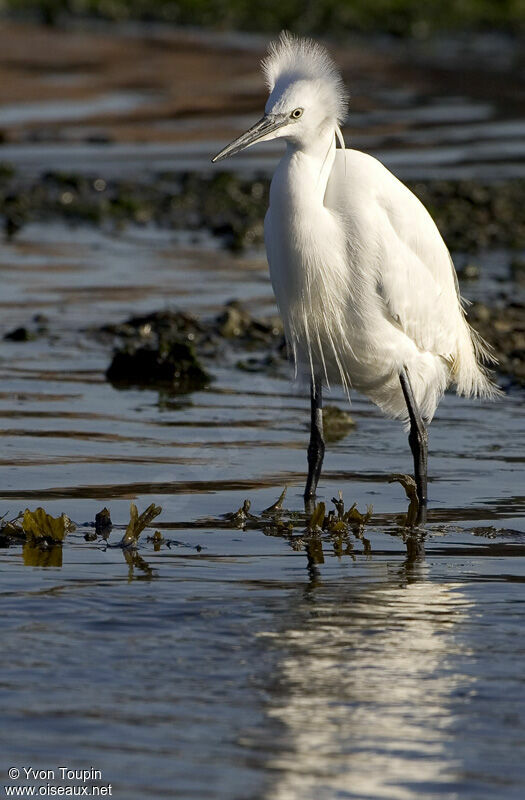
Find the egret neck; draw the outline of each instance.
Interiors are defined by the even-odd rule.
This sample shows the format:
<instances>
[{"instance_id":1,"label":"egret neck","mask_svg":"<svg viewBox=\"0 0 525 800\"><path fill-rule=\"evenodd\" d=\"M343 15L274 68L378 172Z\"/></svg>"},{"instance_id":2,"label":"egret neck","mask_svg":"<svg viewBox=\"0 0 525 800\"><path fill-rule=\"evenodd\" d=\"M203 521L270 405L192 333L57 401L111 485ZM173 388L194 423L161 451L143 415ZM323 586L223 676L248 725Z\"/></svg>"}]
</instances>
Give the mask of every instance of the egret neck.
<instances>
[{"instance_id":1,"label":"egret neck","mask_svg":"<svg viewBox=\"0 0 525 800\"><path fill-rule=\"evenodd\" d=\"M336 146L335 141L335 130L332 126L328 126L319 132L318 136L305 141L288 140L286 151L277 168L270 191L270 201L277 199L275 195L278 191L280 204L287 201L294 210L323 206L327 185L332 169L335 157Z\"/></svg>"},{"instance_id":2,"label":"egret neck","mask_svg":"<svg viewBox=\"0 0 525 800\"><path fill-rule=\"evenodd\" d=\"M311 379L322 378L328 386L330 374L343 375L342 384L347 389L343 360L352 349L345 332L349 297L349 273L346 260L346 238L337 212L325 206L325 196L336 153L335 127L327 125L316 131L317 135L300 140L289 138L287 149L276 170L270 189L270 207L265 223L265 239L268 251L272 253L275 240L280 241L280 247L273 260L270 272L273 288L284 325L288 347L299 374L309 373Z\"/></svg>"}]
</instances>

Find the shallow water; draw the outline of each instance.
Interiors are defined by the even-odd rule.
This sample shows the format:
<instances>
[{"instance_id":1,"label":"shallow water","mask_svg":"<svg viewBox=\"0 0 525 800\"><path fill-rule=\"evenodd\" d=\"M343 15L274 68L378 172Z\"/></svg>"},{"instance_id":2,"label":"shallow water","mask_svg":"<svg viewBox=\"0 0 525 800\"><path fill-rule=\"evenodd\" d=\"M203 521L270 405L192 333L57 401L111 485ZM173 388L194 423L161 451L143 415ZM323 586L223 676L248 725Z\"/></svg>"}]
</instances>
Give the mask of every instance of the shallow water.
<instances>
[{"instance_id":1,"label":"shallow water","mask_svg":"<svg viewBox=\"0 0 525 800\"><path fill-rule=\"evenodd\" d=\"M372 522L346 539L301 536L305 521L297 520L293 536L270 535L261 522L237 529L222 518L249 498L257 516L288 486L285 508L301 511L309 405L282 369L271 375L237 370L234 359L208 364L215 379L209 390L184 396L113 388L103 379L112 348L93 329L138 313L176 306L210 317L232 296L243 300L251 311L270 315L274 307L263 253L232 256L204 235L129 227L121 231L31 223L0 249L2 333L46 315L47 332L29 343L2 342L0 353L0 513L11 517L27 507L68 514L78 525L63 546L42 554L17 544L0 550L1 591L4 617L0 667L3 767L99 769L116 798L194 798L210 800L454 799L511 800L522 796L525 757L523 669L524 642L525 518L522 393L512 388L500 404L481 404L447 395L430 430L430 519L423 538L408 537L401 524L407 505L402 488L387 477L412 469L405 433L358 395L352 400L356 430L328 447L319 495L327 502L341 490L347 505L374 506ZM478 175L484 178L523 174L523 117L502 94L443 92L444 75L426 77L435 88L409 86L402 72L391 78L384 66L365 80L366 57L355 68L361 77L352 122L353 144L380 154L405 177ZM89 35L60 67L46 41L35 44L33 72L40 70L54 93L3 110L8 126L27 125L0 148L0 160L13 161L23 174L59 167L107 175L151 176L158 168L210 168L207 159L223 139L192 141L194 133L216 117L152 117L152 130L138 142L127 133L109 145L83 141L94 130L103 134L145 100L144 82L127 79L110 123L99 103L115 89L104 83L88 98L76 94L69 113L84 115L74 126L49 128L45 144L33 139L32 115L42 113L48 123L69 120L59 92L93 80ZM86 539L97 511L108 505L115 526L108 543L117 544L128 521L130 500L142 511L153 501L163 512L142 536L136 553ZM478 253L481 278L462 287L466 296L487 301L517 292L506 250ZM275 150L236 161L239 168L273 168ZM226 120L225 140L252 117L250 108ZM261 40L243 37L232 44L241 47L251 60ZM196 36L196 40L222 53L231 40ZM146 537L159 529L166 540L160 547ZM5 785L43 785L45 780L10 781ZM329 402L344 405L340 391L333 391ZM368 108L359 103L359 94L372 97ZM183 138L165 142L166 129ZM454 253L458 266L471 259Z\"/></svg>"},{"instance_id":2,"label":"shallow water","mask_svg":"<svg viewBox=\"0 0 525 800\"><path fill-rule=\"evenodd\" d=\"M267 97L258 65L267 45L267 37L250 34L223 34L153 25L89 26L54 29L4 22L0 30L0 126L4 136L0 158L13 164L21 174L36 176L44 170L61 170L115 177L151 178L151 173L181 169L208 172L218 169L210 163L211 156L260 117ZM344 132L347 145L374 154L404 180L472 178L490 180L525 176L525 120L523 110L523 62L521 42L518 37L495 35L437 38L425 43L348 36L344 44L329 43L351 95ZM271 174L283 143L273 141L260 148L252 148L236 157L234 169Z\"/></svg>"},{"instance_id":3,"label":"shallow water","mask_svg":"<svg viewBox=\"0 0 525 800\"><path fill-rule=\"evenodd\" d=\"M2 648L3 758L5 766L96 768L117 797L246 798L519 798L523 780L523 583L525 579L524 466L519 434L523 426L523 396L513 393L496 406L446 397L431 428L430 521L424 549L405 543L397 519L407 509L402 488L386 482L390 473L410 470L409 450L402 430L357 396L351 409L358 427L343 440L329 446L320 492L327 502L341 489L347 502L375 506L372 523L342 546L328 537L313 547L287 537L265 535L261 529L232 529L212 520L250 500L257 515L289 484L285 507L300 511L307 433L307 403L284 375L249 374L227 366L211 365L216 378L210 390L176 398L150 391L116 391L103 380L111 349L88 331L105 322L174 304L210 316L235 293L254 311L271 312L271 292L262 253L240 258L148 229L109 233L58 225L26 225L18 239L2 248L0 267L6 288L1 303L5 329L28 323L36 312L47 315L48 334L28 343L3 342L0 368L1 514L42 505L52 514L67 513L79 526L63 547L38 558L28 547L11 546L0 555L4 625ZM117 543L128 520L130 499L142 510L153 501L163 507L155 525L169 543L158 548L143 535L136 555L83 539L97 511L107 504L116 525L109 543ZM505 253L484 258L485 297L494 286L505 288ZM31 779L15 785L43 785Z\"/></svg>"}]
</instances>

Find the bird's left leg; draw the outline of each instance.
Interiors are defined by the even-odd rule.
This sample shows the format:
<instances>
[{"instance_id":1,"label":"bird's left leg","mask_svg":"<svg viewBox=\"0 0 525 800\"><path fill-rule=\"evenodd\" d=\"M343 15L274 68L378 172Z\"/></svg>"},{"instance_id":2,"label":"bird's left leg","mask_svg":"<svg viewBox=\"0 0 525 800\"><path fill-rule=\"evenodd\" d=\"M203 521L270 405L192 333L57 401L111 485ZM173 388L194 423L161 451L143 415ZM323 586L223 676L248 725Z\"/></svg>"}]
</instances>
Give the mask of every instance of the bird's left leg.
<instances>
[{"instance_id":1,"label":"bird's left leg","mask_svg":"<svg viewBox=\"0 0 525 800\"><path fill-rule=\"evenodd\" d=\"M323 428L322 401L322 383L320 378L313 378L311 382L311 429L310 440L308 448L308 475L304 494L305 502L315 497L317 486L321 472L324 457L325 447Z\"/></svg>"},{"instance_id":2,"label":"bird's left leg","mask_svg":"<svg viewBox=\"0 0 525 800\"><path fill-rule=\"evenodd\" d=\"M409 444L413 453L415 478L419 503L421 512L424 512L427 503L427 471L428 449L428 434L414 397L408 371L404 367L400 374L400 381L410 420ZM419 521L423 521L424 513L420 514Z\"/></svg>"}]
</instances>

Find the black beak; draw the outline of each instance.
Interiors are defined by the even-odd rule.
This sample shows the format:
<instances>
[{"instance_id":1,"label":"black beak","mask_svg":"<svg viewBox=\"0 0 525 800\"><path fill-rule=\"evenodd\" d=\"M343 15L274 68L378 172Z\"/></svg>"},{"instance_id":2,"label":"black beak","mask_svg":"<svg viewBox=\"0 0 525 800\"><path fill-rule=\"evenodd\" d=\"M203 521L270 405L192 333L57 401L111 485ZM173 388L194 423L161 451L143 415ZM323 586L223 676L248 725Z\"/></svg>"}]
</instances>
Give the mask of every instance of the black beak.
<instances>
[{"instance_id":1,"label":"black beak","mask_svg":"<svg viewBox=\"0 0 525 800\"><path fill-rule=\"evenodd\" d=\"M267 134L273 132L287 123L289 118L285 115L266 115L261 119L247 131L233 141L212 158L212 162L216 162L239 152L260 140Z\"/></svg>"}]
</instances>

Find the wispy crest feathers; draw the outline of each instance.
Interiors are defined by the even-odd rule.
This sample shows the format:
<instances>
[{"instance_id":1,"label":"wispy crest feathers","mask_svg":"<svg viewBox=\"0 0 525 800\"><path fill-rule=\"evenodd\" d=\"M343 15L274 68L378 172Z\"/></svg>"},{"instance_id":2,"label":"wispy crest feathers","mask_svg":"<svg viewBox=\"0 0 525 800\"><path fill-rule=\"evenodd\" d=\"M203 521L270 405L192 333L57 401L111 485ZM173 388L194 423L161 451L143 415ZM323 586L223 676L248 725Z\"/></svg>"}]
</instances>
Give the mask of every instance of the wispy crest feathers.
<instances>
[{"instance_id":1,"label":"wispy crest feathers","mask_svg":"<svg viewBox=\"0 0 525 800\"><path fill-rule=\"evenodd\" d=\"M324 47L309 38L297 37L284 30L277 40L271 43L268 48L268 55L262 60L261 64L266 83L270 92L274 89L275 85L284 80L289 82L302 79L320 81L333 96L334 110L337 121L341 123L346 115L348 100L348 95L338 68Z\"/></svg>"}]
</instances>

